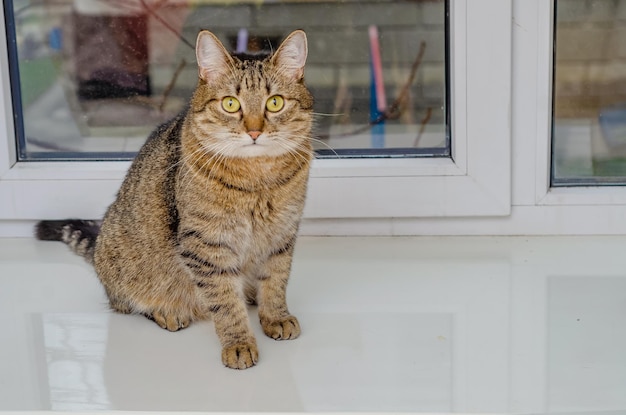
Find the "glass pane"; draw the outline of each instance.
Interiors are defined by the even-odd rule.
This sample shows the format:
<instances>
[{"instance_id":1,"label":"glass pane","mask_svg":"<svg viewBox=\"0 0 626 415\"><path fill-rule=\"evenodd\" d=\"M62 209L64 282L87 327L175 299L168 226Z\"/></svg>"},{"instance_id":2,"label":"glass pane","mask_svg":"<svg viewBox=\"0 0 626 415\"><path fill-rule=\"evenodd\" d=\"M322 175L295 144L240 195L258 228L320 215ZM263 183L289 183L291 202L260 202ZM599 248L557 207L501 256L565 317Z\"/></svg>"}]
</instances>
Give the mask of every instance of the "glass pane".
<instances>
[{"instance_id":1,"label":"glass pane","mask_svg":"<svg viewBox=\"0 0 626 415\"><path fill-rule=\"evenodd\" d=\"M132 157L153 128L181 111L197 83L194 44L199 29L210 29L230 49L253 53L274 50L286 35L296 28L305 29L309 40L309 55L306 68L306 81L316 100L316 147L320 156L373 157L410 156L449 156L450 150L447 116L446 61L447 47L447 2L442 0L396 1L382 0L360 1L241 1L183 0L4 0L5 12L12 47L12 74L14 105L18 118L19 159L23 160L40 159L111 159Z\"/></svg>"},{"instance_id":2,"label":"glass pane","mask_svg":"<svg viewBox=\"0 0 626 415\"><path fill-rule=\"evenodd\" d=\"M556 0L555 37L554 102L553 133L553 185L626 184L626 1L608 0Z\"/></svg>"}]
</instances>

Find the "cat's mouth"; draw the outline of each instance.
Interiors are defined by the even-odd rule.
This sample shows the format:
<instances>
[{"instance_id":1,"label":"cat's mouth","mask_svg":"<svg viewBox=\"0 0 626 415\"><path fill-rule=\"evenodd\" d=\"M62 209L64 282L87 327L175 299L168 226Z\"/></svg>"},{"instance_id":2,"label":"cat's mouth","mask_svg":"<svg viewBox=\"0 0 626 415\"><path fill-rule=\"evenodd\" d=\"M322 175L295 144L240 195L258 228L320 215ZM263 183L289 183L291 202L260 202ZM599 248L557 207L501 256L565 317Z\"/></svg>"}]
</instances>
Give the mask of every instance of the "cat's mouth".
<instances>
[{"instance_id":1,"label":"cat's mouth","mask_svg":"<svg viewBox=\"0 0 626 415\"><path fill-rule=\"evenodd\" d=\"M273 146L268 142L261 140L250 140L244 143L239 147L244 151L251 151L255 153L269 151Z\"/></svg>"},{"instance_id":2,"label":"cat's mouth","mask_svg":"<svg viewBox=\"0 0 626 415\"><path fill-rule=\"evenodd\" d=\"M227 146L225 153L232 157L241 157L245 158L252 157L274 157L282 155L290 151L284 146L280 145L267 134L259 135L255 140L251 136L246 137L241 134L234 137L231 136L231 144Z\"/></svg>"},{"instance_id":3,"label":"cat's mouth","mask_svg":"<svg viewBox=\"0 0 626 415\"><path fill-rule=\"evenodd\" d=\"M262 133L258 131L252 131L254 132L249 132L246 134L242 134L242 138L244 138L243 142L245 147L259 145L257 144L263 145L263 133Z\"/></svg>"}]
</instances>

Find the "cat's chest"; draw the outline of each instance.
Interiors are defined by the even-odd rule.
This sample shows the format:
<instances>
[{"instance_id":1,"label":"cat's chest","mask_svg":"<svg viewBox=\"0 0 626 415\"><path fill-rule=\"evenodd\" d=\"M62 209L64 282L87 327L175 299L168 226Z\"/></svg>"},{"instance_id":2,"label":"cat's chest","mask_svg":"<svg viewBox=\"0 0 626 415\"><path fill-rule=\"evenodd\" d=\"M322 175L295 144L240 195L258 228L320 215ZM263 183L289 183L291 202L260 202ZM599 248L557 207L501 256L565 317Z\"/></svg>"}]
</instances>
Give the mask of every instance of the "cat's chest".
<instances>
[{"instance_id":1,"label":"cat's chest","mask_svg":"<svg viewBox=\"0 0 626 415\"><path fill-rule=\"evenodd\" d=\"M184 227L211 229L222 238L230 239L238 245L245 246L266 246L270 249L279 244L287 237L293 234L297 229L303 206L304 197L298 189L281 189L281 191L271 191L247 192L237 189L222 187L218 189L210 189L206 197L194 198L179 204L179 212L181 223Z\"/></svg>"},{"instance_id":2,"label":"cat's chest","mask_svg":"<svg viewBox=\"0 0 626 415\"><path fill-rule=\"evenodd\" d=\"M247 217L253 238L262 238L270 241L273 239L282 239L285 233L290 233L299 220L301 209L296 198L288 198L275 195L270 193L266 194L261 193L250 199L247 204L246 209Z\"/></svg>"},{"instance_id":3,"label":"cat's chest","mask_svg":"<svg viewBox=\"0 0 626 415\"><path fill-rule=\"evenodd\" d=\"M278 185L255 188L238 176L229 177L225 175L203 178L199 176L187 175L189 181L180 180L177 195L177 203L181 229L198 230L209 234L211 240L218 240L234 248L243 257L261 257L284 247L285 243L293 238L297 230L305 199L307 172L303 168L282 181L274 180Z\"/></svg>"},{"instance_id":4,"label":"cat's chest","mask_svg":"<svg viewBox=\"0 0 626 415\"><path fill-rule=\"evenodd\" d=\"M250 217L251 225L257 228L263 229L265 226L276 222L287 213L289 204L266 195L260 194L249 199L246 207Z\"/></svg>"},{"instance_id":5,"label":"cat's chest","mask_svg":"<svg viewBox=\"0 0 626 415\"><path fill-rule=\"evenodd\" d=\"M292 204L285 204L267 198L261 197L256 201L255 205L251 207L249 214L249 226L250 232L245 243L244 254L244 262L250 264L255 264L263 261L274 253L284 248L284 246L292 241L297 231L300 217L300 213L298 208Z\"/></svg>"}]
</instances>

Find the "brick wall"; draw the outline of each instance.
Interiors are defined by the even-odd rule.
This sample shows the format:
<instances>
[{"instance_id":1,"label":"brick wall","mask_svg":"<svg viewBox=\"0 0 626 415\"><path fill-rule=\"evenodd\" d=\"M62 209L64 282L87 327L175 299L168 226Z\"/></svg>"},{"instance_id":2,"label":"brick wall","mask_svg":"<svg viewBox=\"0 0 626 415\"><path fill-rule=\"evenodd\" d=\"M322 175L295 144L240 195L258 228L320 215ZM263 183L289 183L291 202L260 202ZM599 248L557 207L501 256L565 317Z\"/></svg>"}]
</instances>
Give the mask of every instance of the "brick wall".
<instances>
[{"instance_id":1,"label":"brick wall","mask_svg":"<svg viewBox=\"0 0 626 415\"><path fill-rule=\"evenodd\" d=\"M558 118L597 118L602 109L614 105L626 103L626 1L614 0L557 0L557 21L555 65L555 113Z\"/></svg>"}]
</instances>

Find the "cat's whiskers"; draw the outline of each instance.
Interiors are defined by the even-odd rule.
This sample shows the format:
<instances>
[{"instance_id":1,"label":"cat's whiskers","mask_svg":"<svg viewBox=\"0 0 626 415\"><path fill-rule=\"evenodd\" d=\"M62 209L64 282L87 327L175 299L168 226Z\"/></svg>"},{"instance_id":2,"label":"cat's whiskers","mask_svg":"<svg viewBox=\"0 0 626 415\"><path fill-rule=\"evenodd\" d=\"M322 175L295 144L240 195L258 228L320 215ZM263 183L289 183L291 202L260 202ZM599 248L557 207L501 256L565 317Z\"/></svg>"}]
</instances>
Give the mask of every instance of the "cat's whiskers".
<instances>
[{"instance_id":1,"label":"cat's whiskers","mask_svg":"<svg viewBox=\"0 0 626 415\"><path fill-rule=\"evenodd\" d=\"M298 163L299 167L302 168L303 166L303 162L306 163L307 161L305 156L299 151L298 152L298 148L294 148L283 141L279 139L275 141L277 145L278 145L285 150L287 154L294 156L294 158Z\"/></svg>"},{"instance_id":2,"label":"cat's whiskers","mask_svg":"<svg viewBox=\"0 0 626 415\"><path fill-rule=\"evenodd\" d=\"M303 143L294 148L290 146L288 149L288 153L292 155L296 159L298 163L300 168L310 165L312 159L311 154L311 150L309 146Z\"/></svg>"},{"instance_id":3,"label":"cat's whiskers","mask_svg":"<svg viewBox=\"0 0 626 415\"><path fill-rule=\"evenodd\" d=\"M208 146L200 145L198 149L194 150L191 154L183 156L188 167L185 173L179 180L181 189L184 189L192 183L195 178L201 177L200 172L210 163L216 158L220 156L220 146L217 144L212 144ZM204 156L210 156L203 162L201 166L196 165L198 159L196 156L201 153ZM213 170L208 170L211 175Z\"/></svg>"},{"instance_id":4,"label":"cat's whiskers","mask_svg":"<svg viewBox=\"0 0 626 415\"><path fill-rule=\"evenodd\" d=\"M326 147L331 151L333 152L335 157L340 159L340 155L329 145L322 140L312 137L310 137L310 140L314 142L318 143Z\"/></svg>"},{"instance_id":5,"label":"cat's whiskers","mask_svg":"<svg viewBox=\"0 0 626 415\"><path fill-rule=\"evenodd\" d=\"M211 182L215 173L215 165L219 166L222 155L221 151L217 150L212 153L211 157L207 158L202 165L198 167L197 173L194 178L199 176L199 171L208 171L208 174L204 177L200 177L200 181L204 183L204 190L208 192L210 182ZM212 168L206 169L206 168L210 163L214 163L213 164Z\"/></svg>"},{"instance_id":6,"label":"cat's whiskers","mask_svg":"<svg viewBox=\"0 0 626 415\"><path fill-rule=\"evenodd\" d=\"M193 153L186 155L182 155L180 163L188 168L184 169L179 169L178 174L177 181L180 187L180 188L184 188L185 179L186 180L190 174L196 174L190 166L193 165L195 157L194 155L200 152L199 150L195 150Z\"/></svg>"},{"instance_id":7,"label":"cat's whiskers","mask_svg":"<svg viewBox=\"0 0 626 415\"><path fill-rule=\"evenodd\" d=\"M216 176L218 170L221 169L224 162L227 158L227 151L229 151L234 147L234 143L226 140L225 144L218 146L216 145L214 156L203 165L203 169L209 163L213 163L213 167L209 171L205 185L206 190L208 190L208 186L211 180L214 180Z\"/></svg>"},{"instance_id":8,"label":"cat's whiskers","mask_svg":"<svg viewBox=\"0 0 626 415\"><path fill-rule=\"evenodd\" d=\"M205 155L206 153L206 149L202 146L198 146L199 147L195 149L190 153L185 153L184 149L180 152L181 156L179 162L174 165L169 168L171 168L177 165L185 163L188 164L193 164L194 158L195 160L198 155ZM181 144L181 148L182 150L182 146ZM180 175L180 170L179 173Z\"/></svg>"},{"instance_id":9,"label":"cat's whiskers","mask_svg":"<svg viewBox=\"0 0 626 415\"><path fill-rule=\"evenodd\" d=\"M324 146L330 150L334 155L336 158L340 158L341 156L329 145L323 141L309 135L300 135L288 134L286 137L287 140L293 140L295 139L300 140L304 139L305 140L309 140L320 144Z\"/></svg>"},{"instance_id":10,"label":"cat's whiskers","mask_svg":"<svg viewBox=\"0 0 626 415\"><path fill-rule=\"evenodd\" d=\"M210 180L214 179L218 169L221 168L222 164L227 157L228 152L235 146L231 141L226 141L221 143L215 143L209 147L209 153L213 155L202 164L201 169L205 170L206 166L212 163L214 166L208 169L208 174L206 177Z\"/></svg>"},{"instance_id":11,"label":"cat's whiskers","mask_svg":"<svg viewBox=\"0 0 626 415\"><path fill-rule=\"evenodd\" d=\"M182 150L183 147L181 143L180 145L176 146L176 149L179 150L179 154L180 154L179 160L175 163L169 166L165 171L166 175L170 170L179 166L184 162L185 162L187 158L192 157L196 154L202 151L204 149L200 148L195 150L190 154L185 154Z\"/></svg>"},{"instance_id":12,"label":"cat's whiskers","mask_svg":"<svg viewBox=\"0 0 626 415\"><path fill-rule=\"evenodd\" d=\"M191 167L194 162L190 160L186 160L185 164L187 167L185 170L181 169L181 173L178 180L178 185L179 189L184 190L192 183L194 178L196 178L199 174L197 170Z\"/></svg>"}]
</instances>

